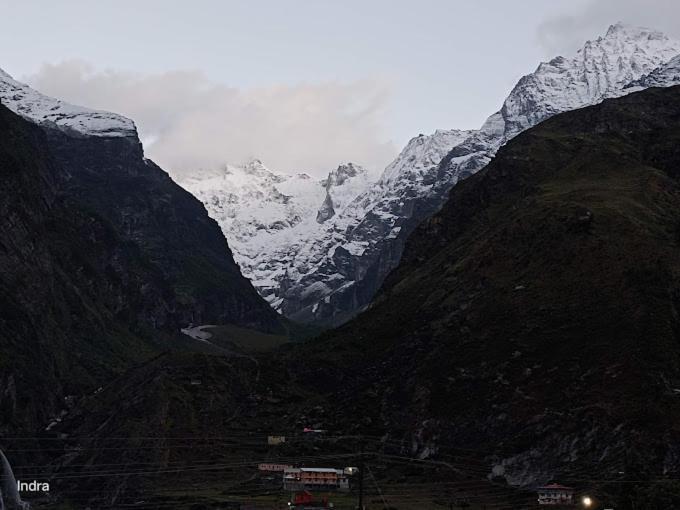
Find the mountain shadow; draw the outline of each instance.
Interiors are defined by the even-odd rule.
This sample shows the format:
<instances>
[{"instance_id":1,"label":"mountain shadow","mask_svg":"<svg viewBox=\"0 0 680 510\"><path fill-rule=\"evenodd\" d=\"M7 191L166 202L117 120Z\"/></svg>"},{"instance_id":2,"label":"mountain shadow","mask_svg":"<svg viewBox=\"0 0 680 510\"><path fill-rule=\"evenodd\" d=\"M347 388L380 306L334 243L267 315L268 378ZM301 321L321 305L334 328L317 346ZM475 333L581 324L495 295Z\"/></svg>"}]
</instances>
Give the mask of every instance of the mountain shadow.
<instances>
[{"instance_id":1,"label":"mountain shadow","mask_svg":"<svg viewBox=\"0 0 680 510\"><path fill-rule=\"evenodd\" d=\"M232 324L273 332L283 329L279 316L260 298L234 262L222 233L199 201L174 183L165 172L144 157L137 136L121 137L84 136L47 125L39 127L0 107L0 433L32 434L42 429L66 407L64 401L94 390L135 363L148 358L180 341L180 328L192 323Z\"/></svg>"},{"instance_id":2,"label":"mountain shadow","mask_svg":"<svg viewBox=\"0 0 680 510\"><path fill-rule=\"evenodd\" d=\"M442 210L419 227L409 239L403 259L369 309L352 322L304 348L306 363L297 365L297 384L319 387L336 411L329 427L407 440L416 454L429 456L453 447L471 449L488 462L488 474L516 485L529 486L557 478L583 486L583 480L613 480L600 489L636 498L654 485L620 483L635 464L635 480L666 478L680 469L680 308L680 87L647 90L556 116L523 133L505 145L487 167L454 188ZM350 416L340 410L354 409Z\"/></svg>"}]
</instances>

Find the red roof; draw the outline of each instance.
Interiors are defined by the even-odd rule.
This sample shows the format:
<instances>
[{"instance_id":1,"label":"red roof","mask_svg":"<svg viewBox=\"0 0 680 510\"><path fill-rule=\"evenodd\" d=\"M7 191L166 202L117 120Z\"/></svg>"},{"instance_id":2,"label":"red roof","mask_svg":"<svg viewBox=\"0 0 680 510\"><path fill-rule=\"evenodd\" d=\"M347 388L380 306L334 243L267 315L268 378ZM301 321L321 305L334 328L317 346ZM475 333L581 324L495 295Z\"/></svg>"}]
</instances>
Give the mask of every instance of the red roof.
<instances>
[{"instance_id":1,"label":"red roof","mask_svg":"<svg viewBox=\"0 0 680 510\"><path fill-rule=\"evenodd\" d=\"M300 493L296 493L294 497L294 501L296 504L300 504L311 503L313 500L313 495L308 491L304 491Z\"/></svg>"}]
</instances>

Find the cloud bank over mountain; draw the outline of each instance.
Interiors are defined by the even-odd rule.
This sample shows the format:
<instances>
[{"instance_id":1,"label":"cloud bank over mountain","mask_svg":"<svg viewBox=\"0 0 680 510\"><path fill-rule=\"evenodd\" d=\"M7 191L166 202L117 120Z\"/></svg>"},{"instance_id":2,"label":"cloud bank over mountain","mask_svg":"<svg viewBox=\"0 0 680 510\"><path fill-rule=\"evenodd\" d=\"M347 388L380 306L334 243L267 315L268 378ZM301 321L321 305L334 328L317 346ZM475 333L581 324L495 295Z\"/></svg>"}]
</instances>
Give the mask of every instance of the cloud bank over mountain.
<instances>
[{"instance_id":1,"label":"cloud bank over mountain","mask_svg":"<svg viewBox=\"0 0 680 510\"><path fill-rule=\"evenodd\" d=\"M23 79L46 94L89 107L119 112L135 120L148 156L176 175L182 176L201 168L242 161L255 157L262 159L271 167L286 172L304 171L323 177L340 162L355 161L375 171L382 169L397 154L397 149L384 133L384 123L390 92L388 84L376 79L347 82L304 83L293 86L270 86L265 88L239 89L215 83L199 71L172 71L156 74L133 73L116 70L100 70L85 61L71 60L55 64L45 64L34 74Z\"/></svg>"}]
</instances>

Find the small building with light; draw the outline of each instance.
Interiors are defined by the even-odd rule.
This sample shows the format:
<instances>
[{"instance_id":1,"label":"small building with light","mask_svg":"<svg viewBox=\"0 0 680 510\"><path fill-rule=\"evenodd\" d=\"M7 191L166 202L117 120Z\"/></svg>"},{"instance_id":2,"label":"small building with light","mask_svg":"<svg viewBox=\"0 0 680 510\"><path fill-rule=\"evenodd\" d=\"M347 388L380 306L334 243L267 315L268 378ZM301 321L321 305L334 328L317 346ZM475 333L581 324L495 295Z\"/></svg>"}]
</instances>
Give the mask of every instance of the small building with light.
<instances>
[{"instance_id":1,"label":"small building with light","mask_svg":"<svg viewBox=\"0 0 680 510\"><path fill-rule=\"evenodd\" d=\"M570 487L555 483L553 483L537 488L538 498L538 505L545 505L556 506L561 505L572 505L574 502L575 489Z\"/></svg>"}]
</instances>

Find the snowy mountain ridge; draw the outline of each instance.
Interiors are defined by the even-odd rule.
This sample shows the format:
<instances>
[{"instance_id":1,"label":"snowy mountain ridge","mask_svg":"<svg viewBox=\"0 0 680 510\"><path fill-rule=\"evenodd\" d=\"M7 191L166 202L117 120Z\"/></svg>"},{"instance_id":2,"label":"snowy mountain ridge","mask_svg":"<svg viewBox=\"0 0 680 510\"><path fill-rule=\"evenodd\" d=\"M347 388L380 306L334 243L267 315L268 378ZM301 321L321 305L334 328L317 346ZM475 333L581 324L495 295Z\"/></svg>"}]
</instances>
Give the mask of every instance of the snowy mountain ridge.
<instances>
[{"instance_id":1,"label":"snowy mountain ridge","mask_svg":"<svg viewBox=\"0 0 680 510\"><path fill-rule=\"evenodd\" d=\"M14 79L0 68L0 102L9 109L27 119L39 124L50 124L56 126L63 131L76 135L107 137L137 137L137 131L133 121L117 114L76 106L40 93L26 85Z\"/></svg>"},{"instance_id":2,"label":"snowy mountain ridge","mask_svg":"<svg viewBox=\"0 0 680 510\"><path fill-rule=\"evenodd\" d=\"M626 92L631 92L650 87L666 87L680 84L680 54L673 58L661 66L655 69L650 73L632 82L625 87Z\"/></svg>"},{"instance_id":3,"label":"snowy mountain ridge","mask_svg":"<svg viewBox=\"0 0 680 510\"><path fill-rule=\"evenodd\" d=\"M275 172L267 168L261 161L254 159L243 165L226 165L217 170L199 172L179 183L203 202L211 217L217 221L227 238L236 260L245 276L249 277L259 292L274 308L279 308L281 304L279 289L287 274L287 270L301 260L301 251L307 240L316 238L323 227L320 217L331 217L342 210L358 193L366 188L371 178L365 169L352 163L341 165L322 180L317 180L304 173L292 175Z\"/></svg>"},{"instance_id":4,"label":"snowy mountain ridge","mask_svg":"<svg viewBox=\"0 0 680 510\"><path fill-rule=\"evenodd\" d=\"M443 205L453 185L484 167L502 145L522 131L557 113L590 105L650 86L667 86L680 82L680 43L655 30L616 23L604 35L588 42L571 57L559 56L538 65L535 71L521 78L498 110L477 130L441 130L412 138L393 162L376 179L358 165L347 163L330 172L326 179L316 180L305 174L288 175L268 170L260 161L195 172L192 177L182 179L181 184L201 200L222 229L243 272L273 307L294 320L337 326L369 305L388 273L397 266L409 234ZM0 101L11 109L38 124L49 123L71 135L107 137L137 136L133 122L119 115L82 108L42 95L0 71Z\"/></svg>"},{"instance_id":5,"label":"snowy mountain ridge","mask_svg":"<svg viewBox=\"0 0 680 510\"><path fill-rule=\"evenodd\" d=\"M521 78L504 102L500 111L490 117L480 130L489 134L500 135L506 141L520 132L557 113L598 103L607 98L617 97L627 93L625 86L651 72L680 53L680 43L655 30L627 25L619 22L609 27L605 35L589 41L571 58L559 56L540 64L534 72Z\"/></svg>"},{"instance_id":6,"label":"snowy mountain ridge","mask_svg":"<svg viewBox=\"0 0 680 510\"><path fill-rule=\"evenodd\" d=\"M433 134L415 136L376 181L352 178L353 186L345 188L345 196L339 199L339 189L330 191L320 198L318 187L309 195L310 203L321 199L320 206L301 212L299 226L284 220L290 227L271 233L266 229L256 229L252 237L260 236L268 242L252 241L249 249L236 244L243 235L243 224L259 224L255 218L247 220L241 212L242 222L226 223L218 211L211 212L222 226L235 251L245 249L246 259L257 258L252 263L237 256L244 271L277 310L296 320L331 325L342 323L369 304L385 277L399 262L407 237L419 223L439 209L456 183L484 167L502 145L522 131L557 113L590 105L631 91L630 84L652 73L680 53L680 43L654 30L617 23L609 28L605 35L588 42L571 57L558 57L538 65L535 71L521 78L505 100L500 110L489 117L479 130L438 130ZM211 210L215 196L206 201L203 194L199 196Z\"/></svg>"},{"instance_id":7,"label":"snowy mountain ridge","mask_svg":"<svg viewBox=\"0 0 680 510\"><path fill-rule=\"evenodd\" d=\"M557 113L598 103L607 98L626 94L630 83L652 72L680 53L680 43L654 30L617 23L609 28L604 36L588 42L571 58L558 57L539 65L535 71L519 80L498 112L490 116L478 131L438 131L431 135L413 138L396 160L387 167L378 181L347 206L343 214L337 215L328 222L321 238L309 240L304 250L304 273L294 268L287 273L293 277L281 287L282 299L281 311L294 319L325 324L339 324L367 306L389 272L398 264L406 239L416 225L439 209L456 183L484 167L502 145L522 131Z\"/></svg>"},{"instance_id":8,"label":"snowy mountain ridge","mask_svg":"<svg viewBox=\"0 0 680 510\"><path fill-rule=\"evenodd\" d=\"M324 186L326 193L323 203L317 212L317 223L322 223L332 217L338 212L342 212L347 205L356 197L368 187L371 181L367 171L361 167L350 162L351 163L341 165L336 169L331 171L326 179L321 181L322 186Z\"/></svg>"}]
</instances>

